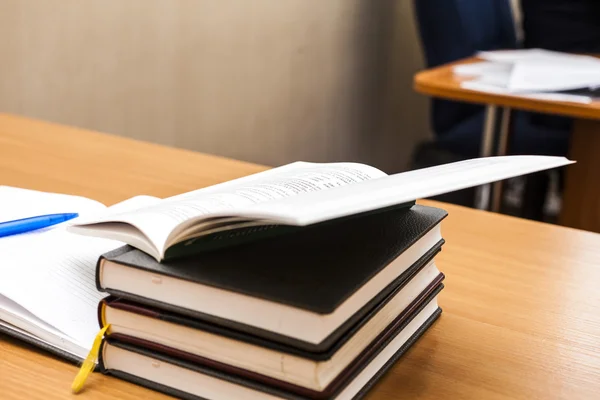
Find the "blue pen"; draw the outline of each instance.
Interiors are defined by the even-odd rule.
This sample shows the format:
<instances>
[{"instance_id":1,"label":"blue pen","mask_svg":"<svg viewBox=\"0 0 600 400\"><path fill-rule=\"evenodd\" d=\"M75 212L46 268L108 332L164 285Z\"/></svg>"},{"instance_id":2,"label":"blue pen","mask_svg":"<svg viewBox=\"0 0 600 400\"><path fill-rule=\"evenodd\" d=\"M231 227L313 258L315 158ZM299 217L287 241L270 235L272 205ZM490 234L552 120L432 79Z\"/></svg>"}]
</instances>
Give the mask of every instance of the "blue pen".
<instances>
[{"instance_id":1,"label":"blue pen","mask_svg":"<svg viewBox=\"0 0 600 400\"><path fill-rule=\"evenodd\" d=\"M33 217L10 221L0 223L0 237L3 237L31 231L55 225L74 218L78 217L78 213L64 213L62 214L53 214L37 216Z\"/></svg>"}]
</instances>

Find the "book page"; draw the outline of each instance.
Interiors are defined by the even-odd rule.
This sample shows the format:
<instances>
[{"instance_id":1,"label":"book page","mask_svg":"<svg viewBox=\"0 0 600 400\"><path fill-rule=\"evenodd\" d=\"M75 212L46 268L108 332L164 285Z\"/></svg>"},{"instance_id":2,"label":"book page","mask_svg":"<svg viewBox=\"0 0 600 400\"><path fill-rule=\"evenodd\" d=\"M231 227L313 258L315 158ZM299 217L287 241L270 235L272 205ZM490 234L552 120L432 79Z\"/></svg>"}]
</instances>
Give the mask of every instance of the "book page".
<instances>
[{"instance_id":1,"label":"book page","mask_svg":"<svg viewBox=\"0 0 600 400\"><path fill-rule=\"evenodd\" d=\"M125 244L117 241L81 236L68 232L65 224L60 226L29 233L0 238L0 294L10 299L49 325L71 338L73 342L85 348L89 348L95 335L99 329L96 312L98 303L107 294L98 292L95 285L95 267L99 256ZM158 199L142 197L132 199L114 206L117 209L135 209Z\"/></svg>"},{"instance_id":2,"label":"book page","mask_svg":"<svg viewBox=\"0 0 600 400\"><path fill-rule=\"evenodd\" d=\"M306 193L290 198L274 201L267 204L257 204L238 211L236 214L254 218L275 219L286 221L289 225L305 225L364 212L375 210L437 195L502 180L530 173L564 166L573 163L564 157L542 156L506 156L474 159L396 174L322 192Z\"/></svg>"},{"instance_id":3,"label":"book page","mask_svg":"<svg viewBox=\"0 0 600 400\"><path fill-rule=\"evenodd\" d=\"M372 179L386 175L385 173L373 167L364 164L348 162L332 163L315 163L299 161L266 170L261 172L217 184L189 192L170 197L164 200L175 200L195 197L201 193L227 192L231 189L247 186L260 182L269 182L273 179L277 178L286 177L290 178L298 174L314 172L320 172L327 173L333 170L339 169L344 170L352 175L357 175L355 179L359 180Z\"/></svg>"},{"instance_id":4,"label":"book page","mask_svg":"<svg viewBox=\"0 0 600 400\"><path fill-rule=\"evenodd\" d=\"M386 174L372 167L354 163L316 164L299 162L282 167L166 199L153 206L143 208L133 212L107 214L100 219L83 221L91 223L120 221L128 223L140 229L160 252L164 251L164 246L170 234L181 224L196 218L245 208L251 205L265 203L306 193L330 190L336 188L386 176Z\"/></svg>"}]
</instances>

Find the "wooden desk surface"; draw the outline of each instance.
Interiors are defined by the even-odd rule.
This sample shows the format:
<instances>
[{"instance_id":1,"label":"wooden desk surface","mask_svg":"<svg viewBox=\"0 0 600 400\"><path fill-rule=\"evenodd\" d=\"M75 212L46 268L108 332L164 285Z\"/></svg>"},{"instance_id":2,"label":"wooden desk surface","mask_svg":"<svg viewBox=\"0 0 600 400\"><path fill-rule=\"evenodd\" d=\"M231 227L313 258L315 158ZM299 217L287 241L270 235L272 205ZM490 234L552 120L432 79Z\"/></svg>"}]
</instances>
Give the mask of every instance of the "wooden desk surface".
<instances>
[{"instance_id":1,"label":"wooden desk surface","mask_svg":"<svg viewBox=\"0 0 600 400\"><path fill-rule=\"evenodd\" d=\"M381 381L369 395L369 399L479 399L535 398L554 399L597 398L600 390L600 235L558 227L433 202L421 201L447 209L450 215L443 224L443 234L447 242L437 264L447 277L440 301L444 312L436 324ZM258 171L264 167L41 122L0 115L0 184L83 195L111 204L137 194L167 196ZM69 389L76 367L0 335L0 399L75 399ZM95 373L89 380L85 391L76 396L82 399L157 399L166 397L146 389Z\"/></svg>"},{"instance_id":2,"label":"wooden desk surface","mask_svg":"<svg viewBox=\"0 0 600 400\"><path fill-rule=\"evenodd\" d=\"M600 101L595 101L590 104L583 104L542 100L497 94L480 92L462 88L460 84L464 81L472 78L458 77L453 74L452 68L457 65L481 61L476 58L470 58L445 65L425 70L416 74L414 78L414 88L417 92L435 97L485 104L490 104L524 110L557 114L565 116L594 119L600 119Z\"/></svg>"}]
</instances>

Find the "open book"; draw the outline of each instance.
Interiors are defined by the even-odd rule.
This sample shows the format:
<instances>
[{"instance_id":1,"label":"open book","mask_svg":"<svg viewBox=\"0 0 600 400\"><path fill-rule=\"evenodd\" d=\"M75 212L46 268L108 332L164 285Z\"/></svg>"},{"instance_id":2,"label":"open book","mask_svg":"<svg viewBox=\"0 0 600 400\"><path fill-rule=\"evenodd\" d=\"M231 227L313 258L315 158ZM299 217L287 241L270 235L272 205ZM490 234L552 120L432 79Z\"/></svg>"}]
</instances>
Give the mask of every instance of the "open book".
<instances>
[{"instance_id":1,"label":"open book","mask_svg":"<svg viewBox=\"0 0 600 400\"><path fill-rule=\"evenodd\" d=\"M48 228L24 234L0 238L0 332L6 332L75 361L81 361L88 352L98 328L97 304L106 295L96 290L95 277L96 263L101 255L122 246L126 242L145 250L158 259L162 258L166 249L181 240L197 237L213 231L259 224L286 224L300 226L404 204L413 200L545 169L558 167L571 163L564 158L546 157L503 157L462 162L389 176L373 168L358 164L319 164L297 163L163 200L147 196L138 196L108 208L96 201L80 197L34 191L0 186L0 222L42 214L76 212L80 214L79 218ZM75 234L70 230L105 237L99 238Z\"/></svg>"},{"instance_id":2,"label":"open book","mask_svg":"<svg viewBox=\"0 0 600 400\"><path fill-rule=\"evenodd\" d=\"M388 175L370 166L356 163L334 163L324 164L297 162L238 179L161 200L146 198L144 206L132 211L114 211L77 222L70 228L72 232L126 242L159 260L221 245L228 245L232 240L249 239L266 234L273 234L284 230L393 207L399 207L412 204L415 200L533 172L565 165L572 162L562 157L532 156L508 156L475 159L392 175Z\"/></svg>"}]
</instances>

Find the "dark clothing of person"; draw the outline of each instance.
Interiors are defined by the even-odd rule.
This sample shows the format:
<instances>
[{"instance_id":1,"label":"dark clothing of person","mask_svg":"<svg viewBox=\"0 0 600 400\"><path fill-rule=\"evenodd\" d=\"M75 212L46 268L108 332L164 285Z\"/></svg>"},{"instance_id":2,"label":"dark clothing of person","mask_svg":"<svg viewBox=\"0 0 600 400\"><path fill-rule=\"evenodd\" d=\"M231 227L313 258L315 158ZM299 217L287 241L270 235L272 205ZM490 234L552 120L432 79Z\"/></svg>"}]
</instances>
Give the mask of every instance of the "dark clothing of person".
<instances>
[{"instance_id":1,"label":"dark clothing of person","mask_svg":"<svg viewBox=\"0 0 600 400\"><path fill-rule=\"evenodd\" d=\"M521 7L523 18L524 48L537 48L574 53L600 53L600 0L521 0Z\"/></svg>"},{"instance_id":2,"label":"dark clothing of person","mask_svg":"<svg viewBox=\"0 0 600 400\"><path fill-rule=\"evenodd\" d=\"M521 0L521 9L523 18L524 48L535 48L572 53L600 54L600 0ZM532 122L539 125L570 130L572 126L572 118L543 114L532 114Z\"/></svg>"}]
</instances>

